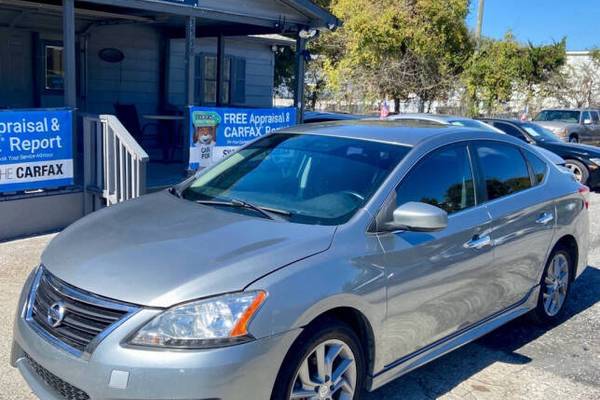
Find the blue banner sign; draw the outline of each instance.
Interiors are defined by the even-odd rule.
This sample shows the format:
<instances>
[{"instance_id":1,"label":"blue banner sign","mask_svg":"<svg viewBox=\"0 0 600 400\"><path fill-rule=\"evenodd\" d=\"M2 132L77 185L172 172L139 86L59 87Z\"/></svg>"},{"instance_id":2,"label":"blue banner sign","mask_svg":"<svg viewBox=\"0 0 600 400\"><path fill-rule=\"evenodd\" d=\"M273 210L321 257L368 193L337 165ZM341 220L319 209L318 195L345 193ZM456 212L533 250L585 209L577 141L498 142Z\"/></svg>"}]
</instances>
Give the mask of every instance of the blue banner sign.
<instances>
[{"instance_id":1,"label":"blue banner sign","mask_svg":"<svg viewBox=\"0 0 600 400\"><path fill-rule=\"evenodd\" d=\"M45 189L73 185L73 150L72 146L73 128L72 111L64 109L40 110L22 110L0 111L0 193L39 189Z\"/></svg>"},{"instance_id":2,"label":"blue banner sign","mask_svg":"<svg viewBox=\"0 0 600 400\"><path fill-rule=\"evenodd\" d=\"M296 124L296 108L288 108L249 109L239 108L225 108L191 107L190 112L190 128L191 136L190 141L191 145L190 152L190 169L196 169L209 166L225 157L247 143L264 135L283 128L291 126Z\"/></svg>"}]
</instances>

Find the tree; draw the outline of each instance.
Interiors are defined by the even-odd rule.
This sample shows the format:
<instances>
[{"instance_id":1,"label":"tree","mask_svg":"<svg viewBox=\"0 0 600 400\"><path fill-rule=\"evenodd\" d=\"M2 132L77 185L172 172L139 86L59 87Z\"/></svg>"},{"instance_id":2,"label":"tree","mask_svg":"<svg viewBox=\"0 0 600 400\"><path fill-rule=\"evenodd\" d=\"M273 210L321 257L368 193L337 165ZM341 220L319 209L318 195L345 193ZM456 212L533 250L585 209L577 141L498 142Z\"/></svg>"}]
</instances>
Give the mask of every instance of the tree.
<instances>
[{"instance_id":1,"label":"tree","mask_svg":"<svg viewBox=\"0 0 600 400\"><path fill-rule=\"evenodd\" d=\"M521 48L509 31L501 41L487 38L482 39L479 48L468 61L462 78L465 85L465 89L469 107L468 113L472 116L477 116L479 112L480 102L488 114L494 114L499 108L501 103L509 101L512 96L515 83L522 75Z\"/></svg>"},{"instance_id":2,"label":"tree","mask_svg":"<svg viewBox=\"0 0 600 400\"><path fill-rule=\"evenodd\" d=\"M475 116L482 112L492 115L503 110L502 106L510 101L518 93L524 93L525 104L528 108L534 98L539 98L548 94L550 87L547 82L553 82L560 73L561 67L566 63L566 40L548 45L536 46L530 43L525 46L517 42L510 31L502 40L482 39L480 47L468 61L462 76L470 115Z\"/></svg>"},{"instance_id":3,"label":"tree","mask_svg":"<svg viewBox=\"0 0 600 400\"><path fill-rule=\"evenodd\" d=\"M369 100L392 98L397 102L417 96L423 108L426 103L445 95L459 74L473 47L464 21L468 11L468 0L450 0L443 2L436 0L333 0L331 9L345 24L335 33L324 35L321 40L327 40L330 45L324 66L328 81L338 94L350 94Z\"/></svg>"},{"instance_id":4,"label":"tree","mask_svg":"<svg viewBox=\"0 0 600 400\"><path fill-rule=\"evenodd\" d=\"M274 59L274 95L280 97L289 97L290 91L293 87L295 72L294 70L295 66L295 53L293 49L287 46L282 46L275 52Z\"/></svg>"},{"instance_id":5,"label":"tree","mask_svg":"<svg viewBox=\"0 0 600 400\"><path fill-rule=\"evenodd\" d=\"M563 107L591 107L600 105L600 50L596 49L589 52L589 56L574 59L573 62L565 66L560 75L554 78L552 82L554 90L552 94Z\"/></svg>"},{"instance_id":6,"label":"tree","mask_svg":"<svg viewBox=\"0 0 600 400\"><path fill-rule=\"evenodd\" d=\"M554 83L561 73L561 69L566 63L566 37L559 42L553 43L549 45L534 46L530 41L524 51L525 57L523 63L520 80L525 94L525 108L530 109L534 100L548 97L553 94L555 88Z\"/></svg>"}]
</instances>

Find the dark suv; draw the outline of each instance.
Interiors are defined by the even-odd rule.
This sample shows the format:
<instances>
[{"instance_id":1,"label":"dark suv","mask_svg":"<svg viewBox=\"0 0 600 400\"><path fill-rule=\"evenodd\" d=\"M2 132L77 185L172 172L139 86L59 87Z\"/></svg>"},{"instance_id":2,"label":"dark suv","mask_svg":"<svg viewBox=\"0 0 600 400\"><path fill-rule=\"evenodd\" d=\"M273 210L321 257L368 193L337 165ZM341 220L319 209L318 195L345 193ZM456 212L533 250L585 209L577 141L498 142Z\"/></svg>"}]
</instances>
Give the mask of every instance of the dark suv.
<instances>
[{"instance_id":1,"label":"dark suv","mask_svg":"<svg viewBox=\"0 0 600 400\"><path fill-rule=\"evenodd\" d=\"M565 166L571 170L580 182L592 187L600 186L600 148L592 146L574 143L565 143L550 131L542 127L536 123L504 119L484 119L482 120L510 135L548 150L556 154L565 160Z\"/></svg>"}]
</instances>

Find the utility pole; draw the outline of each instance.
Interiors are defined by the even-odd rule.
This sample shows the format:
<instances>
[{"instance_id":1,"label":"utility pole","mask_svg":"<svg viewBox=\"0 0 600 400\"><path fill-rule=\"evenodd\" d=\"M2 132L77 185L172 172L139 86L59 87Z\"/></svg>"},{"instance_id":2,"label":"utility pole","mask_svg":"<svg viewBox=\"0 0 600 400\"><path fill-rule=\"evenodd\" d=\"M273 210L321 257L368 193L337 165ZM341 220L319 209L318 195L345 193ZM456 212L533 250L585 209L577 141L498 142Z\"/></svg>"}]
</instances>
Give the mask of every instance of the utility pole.
<instances>
[{"instance_id":1,"label":"utility pole","mask_svg":"<svg viewBox=\"0 0 600 400\"><path fill-rule=\"evenodd\" d=\"M478 45L481 39L482 29L483 18L484 8L484 0L479 0L478 7L478 9L476 30L475 34Z\"/></svg>"}]
</instances>

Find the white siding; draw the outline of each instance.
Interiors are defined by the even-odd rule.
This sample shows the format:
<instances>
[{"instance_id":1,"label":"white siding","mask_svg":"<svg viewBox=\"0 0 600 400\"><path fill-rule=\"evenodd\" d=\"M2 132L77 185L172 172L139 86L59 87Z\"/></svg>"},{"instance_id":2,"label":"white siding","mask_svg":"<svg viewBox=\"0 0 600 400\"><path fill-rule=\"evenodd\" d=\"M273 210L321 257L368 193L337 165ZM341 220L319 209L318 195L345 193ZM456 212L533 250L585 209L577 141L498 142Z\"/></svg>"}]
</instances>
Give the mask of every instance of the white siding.
<instances>
[{"instance_id":1,"label":"white siding","mask_svg":"<svg viewBox=\"0 0 600 400\"><path fill-rule=\"evenodd\" d=\"M246 100L243 106L254 107L271 107L274 75L274 57L269 45L247 37L225 38L225 55L246 58ZM184 67L185 41L181 39L172 39L170 43L168 70L168 95L169 103L182 107L185 103L185 71ZM195 49L196 53L216 54L217 42L216 38L201 38L197 40Z\"/></svg>"},{"instance_id":2,"label":"white siding","mask_svg":"<svg viewBox=\"0 0 600 400\"><path fill-rule=\"evenodd\" d=\"M87 111L95 113L115 113L113 104L118 102L136 105L140 114L155 113L157 109L160 84L160 50L160 34L150 26L138 25L114 25L110 26L101 26L93 29L90 37L88 51L88 86ZM104 48L117 48L124 53L125 57L122 63L108 63L99 59L98 52Z\"/></svg>"}]
</instances>

